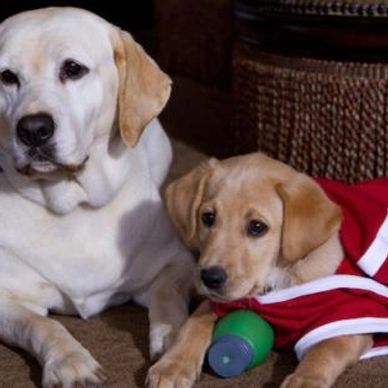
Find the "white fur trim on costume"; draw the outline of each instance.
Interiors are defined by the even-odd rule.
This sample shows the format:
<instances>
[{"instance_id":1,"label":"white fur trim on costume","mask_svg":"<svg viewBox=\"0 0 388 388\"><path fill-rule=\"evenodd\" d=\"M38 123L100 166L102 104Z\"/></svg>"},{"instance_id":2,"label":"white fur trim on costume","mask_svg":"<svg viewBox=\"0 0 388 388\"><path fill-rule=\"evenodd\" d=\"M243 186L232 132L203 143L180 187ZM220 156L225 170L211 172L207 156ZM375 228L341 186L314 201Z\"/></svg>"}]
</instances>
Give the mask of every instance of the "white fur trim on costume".
<instances>
[{"instance_id":1,"label":"white fur trim on costume","mask_svg":"<svg viewBox=\"0 0 388 388\"><path fill-rule=\"evenodd\" d=\"M296 344L294 349L299 360L302 359L307 350L321 341L343 335L367 334L374 333L388 333L388 318L357 318L355 319L350 319L333 322L319 327L311 331L301 338ZM384 355L388 354L388 347L380 347L375 350L380 349L378 355ZM366 353L366 359L370 351L369 357L374 356L373 349Z\"/></svg>"},{"instance_id":2,"label":"white fur trim on costume","mask_svg":"<svg viewBox=\"0 0 388 388\"><path fill-rule=\"evenodd\" d=\"M361 258L356 264L367 274L372 277L377 273L382 266L386 260L388 255L388 214L384 221L381 225L377 233L375 238L372 242L367 250Z\"/></svg>"},{"instance_id":3,"label":"white fur trim on costume","mask_svg":"<svg viewBox=\"0 0 388 388\"><path fill-rule=\"evenodd\" d=\"M339 289L361 289L376 293L385 297L388 297L388 288L375 280L353 275L333 275L315 280L304 284L291 287L278 291L274 291L262 296L257 296L256 299L262 304L268 304L286 301L299 297L325 291Z\"/></svg>"},{"instance_id":4,"label":"white fur trim on costume","mask_svg":"<svg viewBox=\"0 0 388 388\"><path fill-rule=\"evenodd\" d=\"M377 346L372 348L361 356L360 359L361 360L367 359L375 357L387 355L388 353L388 346Z\"/></svg>"}]
</instances>

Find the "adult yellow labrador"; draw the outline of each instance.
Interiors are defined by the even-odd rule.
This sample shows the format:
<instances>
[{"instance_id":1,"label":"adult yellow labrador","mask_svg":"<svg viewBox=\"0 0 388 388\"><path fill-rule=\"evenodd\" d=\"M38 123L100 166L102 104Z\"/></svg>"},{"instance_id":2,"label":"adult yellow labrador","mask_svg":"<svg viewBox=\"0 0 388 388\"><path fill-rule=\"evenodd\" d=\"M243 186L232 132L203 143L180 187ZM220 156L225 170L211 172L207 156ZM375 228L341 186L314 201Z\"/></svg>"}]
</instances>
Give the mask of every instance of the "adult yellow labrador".
<instances>
[{"instance_id":1,"label":"adult yellow labrador","mask_svg":"<svg viewBox=\"0 0 388 388\"><path fill-rule=\"evenodd\" d=\"M204 302L183 326L176 342L150 370L147 378L151 388L191 387L199 375L217 317L231 308L253 308L274 324L278 346L294 346L301 361L295 371L282 384L283 388L330 387L346 367L356 362L361 357L369 357L388 353L388 258L388 179L381 179L353 186L325 180L316 181L284 164L259 153L255 153L220 161L212 159L171 184L167 190L167 204L174 222L188 246L199 252L195 280L198 291L212 302Z\"/></svg>"},{"instance_id":2,"label":"adult yellow labrador","mask_svg":"<svg viewBox=\"0 0 388 388\"><path fill-rule=\"evenodd\" d=\"M167 173L171 159L171 145L156 117L169 99L171 81L129 34L87 11L71 8L49 8L17 14L0 24L0 336L5 343L19 346L31 352L43 366L43 387L100 384L104 378L100 366L83 346L79 343L57 322L46 316L50 311L66 314L78 314L85 319L105 308L131 299L149 307L151 356L156 357L168 347L177 329L185 318L190 279L191 258L175 235L162 204L159 189Z\"/></svg>"}]
</instances>

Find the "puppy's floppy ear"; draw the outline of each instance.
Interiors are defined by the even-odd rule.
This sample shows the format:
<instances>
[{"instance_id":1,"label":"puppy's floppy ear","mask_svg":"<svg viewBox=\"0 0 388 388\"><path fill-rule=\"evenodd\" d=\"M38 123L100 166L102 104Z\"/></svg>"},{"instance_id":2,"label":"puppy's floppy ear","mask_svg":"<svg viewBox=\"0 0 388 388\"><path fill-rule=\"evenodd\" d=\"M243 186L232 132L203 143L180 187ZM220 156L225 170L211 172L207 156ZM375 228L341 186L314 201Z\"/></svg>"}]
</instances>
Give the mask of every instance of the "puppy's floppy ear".
<instances>
[{"instance_id":1,"label":"puppy's floppy ear","mask_svg":"<svg viewBox=\"0 0 388 388\"><path fill-rule=\"evenodd\" d=\"M170 184L166 190L166 197L167 209L174 224L177 228L186 244L194 250L197 246L196 236L197 228L197 213L203 197L207 181L211 174L213 169L218 163L217 159L212 158L201 164L186 175Z\"/></svg>"},{"instance_id":2,"label":"puppy's floppy ear","mask_svg":"<svg viewBox=\"0 0 388 388\"><path fill-rule=\"evenodd\" d=\"M340 208L330 200L316 182L306 175L298 173L295 178L285 183L281 183L276 186L276 190L282 199L284 209L282 239L282 256L288 261L293 262L305 256L310 252L328 240L332 235L338 231L341 222L342 216Z\"/></svg>"},{"instance_id":3,"label":"puppy's floppy ear","mask_svg":"<svg viewBox=\"0 0 388 388\"><path fill-rule=\"evenodd\" d=\"M123 140L128 146L133 147L137 142L145 126L162 111L168 100L171 90L171 80L166 74L162 72L154 61L148 56L140 45L136 43L130 34L117 28L112 38L114 49L115 60L119 75L118 110L118 123L121 136Z\"/></svg>"}]
</instances>

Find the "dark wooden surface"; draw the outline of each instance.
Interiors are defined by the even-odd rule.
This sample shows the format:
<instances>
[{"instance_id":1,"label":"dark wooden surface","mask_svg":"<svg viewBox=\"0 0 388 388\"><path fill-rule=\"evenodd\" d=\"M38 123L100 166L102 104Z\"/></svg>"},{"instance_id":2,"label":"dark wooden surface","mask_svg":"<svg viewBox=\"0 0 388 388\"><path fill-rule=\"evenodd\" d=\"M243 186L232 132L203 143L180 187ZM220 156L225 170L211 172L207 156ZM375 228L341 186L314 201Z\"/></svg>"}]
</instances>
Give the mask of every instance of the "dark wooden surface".
<instances>
[{"instance_id":1,"label":"dark wooden surface","mask_svg":"<svg viewBox=\"0 0 388 388\"><path fill-rule=\"evenodd\" d=\"M100 2L93 0L70 0L66 1L60 0L16 0L12 1L0 1L0 21L9 16L22 11L39 8L53 6L73 6L87 9L98 14L114 24L131 31L143 29L152 27L153 23L153 0L135 0L127 1L113 0Z\"/></svg>"},{"instance_id":2,"label":"dark wooden surface","mask_svg":"<svg viewBox=\"0 0 388 388\"><path fill-rule=\"evenodd\" d=\"M263 7L261 3L257 3L241 0L236 2L236 31L238 38L256 45L262 50L285 55L348 61L377 62L388 62L388 14L377 14L373 16L368 13L356 13L352 16L340 12L341 7L337 13L320 14L312 12L310 8L305 8L305 12L296 13L292 7L274 8ZM335 3L342 4L341 0Z\"/></svg>"}]
</instances>

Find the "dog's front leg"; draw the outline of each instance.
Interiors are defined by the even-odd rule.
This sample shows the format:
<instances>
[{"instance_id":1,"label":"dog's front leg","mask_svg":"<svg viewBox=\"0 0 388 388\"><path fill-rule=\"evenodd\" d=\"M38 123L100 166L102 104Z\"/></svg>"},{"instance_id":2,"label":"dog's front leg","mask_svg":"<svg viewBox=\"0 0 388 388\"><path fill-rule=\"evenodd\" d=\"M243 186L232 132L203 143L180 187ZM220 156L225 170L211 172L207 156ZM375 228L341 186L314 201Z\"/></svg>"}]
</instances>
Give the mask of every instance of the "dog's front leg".
<instances>
[{"instance_id":1,"label":"dog's front leg","mask_svg":"<svg viewBox=\"0 0 388 388\"><path fill-rule=\"evenodd\" d=\"M175 339L182 324L187 319L189 302L193 287L190 271L191 266L188 262L185 266L176 264L172 264L166 267L158 276L151 290L149 305L150 339L150 356L153 361L157 360L170 346Z\"/></svg>"},{"instance_id":2,"label":"dog's front leg","mask_svg":"<svg viewBox=\"0 0 388 388\"><path fill-rule=\"evenodd\" d=\"M349 366L357 362L362 354L372 346L372 337L369 335L349 335L347 336L340 336L320 342L307 351L304 357L293 374L287 377L280 388L327 388L332 386L340 374Z\"/></svg>"},{"instance_id":3,"label":"dog's front leg","mask_svg":"<svg viewBox=\"0 0 388 388\"><path fill-rule=\"evenodd\" d=\"M173 387L188 388L192 386L199 375L201 371L206 351L211 342L212 334L215 322L217 318L210 308L209 304L205 300L183 325L175 342L162 358L150 368L147 378L147 384L149 388L158 388Z\"/></svg>"},{"instance_id":4,"label":"dog's front leg","mask_svg":"<svg viewBox=\"0 0 388 388\"><path fill-rule=\"evenodd\" d=\"M61 324L56 321L37 314L22 306L18 305L13 301L4 301L0 303L0 337L6 344L18 346L32 353L42 365L43 371L42 386L45 388L57 386L64 388L72 388L76 386L86 387L90 385L100 386L105 379L100 366L83 346L73 338Z\"/></svg>"}]
</instances>

